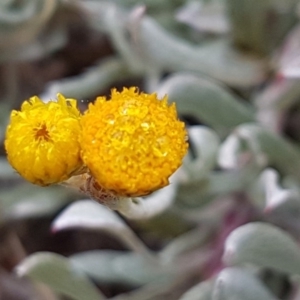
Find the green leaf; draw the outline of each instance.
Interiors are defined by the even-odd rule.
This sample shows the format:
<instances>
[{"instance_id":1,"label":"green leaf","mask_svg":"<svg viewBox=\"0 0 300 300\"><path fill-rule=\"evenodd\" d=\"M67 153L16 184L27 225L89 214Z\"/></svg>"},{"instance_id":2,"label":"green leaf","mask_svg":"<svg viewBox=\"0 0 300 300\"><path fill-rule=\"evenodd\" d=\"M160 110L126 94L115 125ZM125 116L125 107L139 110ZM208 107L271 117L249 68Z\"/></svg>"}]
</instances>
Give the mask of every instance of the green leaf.
<instances>
[{"instance_id":1,"label":"green leaf","mask_svg":"<svg viewBox=\"0 0 300 300\"><path fill-rule=\"evenodd\" d=\"M52 98L55 98L57 93L61 93L69 97L73 97L77 99L82 99L93 96L109 86L114 82L128 77L128 71L126 68L125 63L118 58L108 58L103 60L79 75L60 80L50 82L44 92L40 97L43 99L48 100Z\"/></svg>"},{"instance_id":2,"label":"green leaf","mask_svg":"<svg viewBox=\"0 0 300 300\"><path fill-rule=\"evenodd\" d=\"M250 263L262 267L266 267L291 274L300 274L300 254L298 245L288 233L272 225L258 222L256 223L250 223L240 227L233 231L226 240L223 258L224 263L229 266Z\"/></svg>"},{"instance_id":3,"label":"green leaf","mask_svg":"<svg viewBox=\"0 0 300 300\"><path fill-rule=\"evenodd\" d=\"M247 49L257 52L258 54L265 55L272 53L280 44L284 35L288 33L289 29L297 22L295 12L298 1L296 0L286 0L278 3L277 0L263 0L252 2L254 1L242 0L226 0L228 15L232 24L232 29L231 33L235 44ZM272 19L270 19L270 15L272 15Z\"/></svg>"},{"instance_id":4,"label":"green leaf","mask_svg":"<svg viewBox=\"0 0 300 300\"><path fill-rule=\"evenodd\" d=\"M257 181L253 186L252 193L254 193L253 197L258 198L254 200L260 207L263 204L265 212L270 213L274 211L282 212L285 211L287 212L289 209L293 207L294 213L296 208L298 208L297 210L298 212L300 208L299 195L299 190L296 188L283 188L279 183L280 179L279 175L277 171L271 168L266 168L260 175Z\"/></svg>"},{"instance_id":5,"label":"green leaf","mask_svg":"<svg viewBox=\"0 0 300 300\"><path fill-rule=\"evenodd\" d=\"M219 149L218 162L220 167L224 168L225 169L234 169L239 167L240 161L240 154L243 150L242 146L242 142L239 136L234 133L230 135L229 135L223 143Z\"/></svg>"},{"instance_id":6,"label":"green leaf","mask_svg":"<svg viewBox=\"0 0 300 300\"><path fill-rule=\"evenodd\" d=\"M300 49L299 36L300 38L300 27L298 23L289 33L287 37L284 41L283 47L283 51L280 51L278 59L279 63L279 70L280 74L287 78L299 78L300 75L298 54ZM276 94L278 93L278 89L277 88ZM295 97L298 94L294 94Z\"/></svg>"},{"instance_id":7,"label":"green leaf","mask_svg":"<svg viewBox=\"0 0 300 300\"><path fill-rule=\"evenodd\" d=\"M0 157L0 178L3 179L16 179L20 178L20 177L15 170L11 167L6 158ZM2 140L2 135L1 137L2 131L1 125L0 124L0 140ZM1 121L1 117L0 115L0 119ZM1 108L2 110L2 107Z\"/></svg>"},{"instance_id":8,"label":"green leaf","mask_svg":"<svg viewBox=\"0 0 300 300\"><path fill-rule=\"evenodd\" d=\"M160 256L164 262L170 263L171 262L175 262L178 258L180 256L184 253L203 246L213 231L213 226L202 225L201 228L197 228L189 231L172 240L160 253Z\"/></svg>"},{"instance_id":9,"label":"green leaf","mask_svg":"<svg viewBox=\"0 0 300 300\"><path fill-rule=\"evenodd\" d=\"M229 32L229 23L227 18L225 9L226 9L225 1L188 1L185 5L178 10L176 15L176 19L181 22L190 26L194 29L205 33L224 34Z\"/></svg>"},{"instance_id":10,"label":"green leaf","mask_svg":"<svg viewBox=\"0 0 300 300\"><path fill-rule=\"evenodd\" d=\"M26 1L24 4L17 6L5 3L0 10L0 23L1 45L0 44L1 53L5 51L7 54L10 49L13 54L15 49L21 47L35 39L50 19L54 13L59 1L55 0L53 1L46 1L42 2L38 1ZM14 60L13 56L9 58Z\"/></svg>"},{"instance_id":11,"label":"green leaf","mask_svg":"<svg viewBox=\"0 0 300 300\"><path fill-rule=\"evenodd\" d=\"M163 188L155 192L148 196L141 198L128 198L123 200L119 202L118 211L128 219L139 220L144 220L152 218L162 213L169 208L172 204L175 198L176 192L177 182L174 182ZM173 176L177 177L176 172ZM180 169L177 173L178 174L180 173Z\"/></svg>"},{"instance_id":12,"label":"green leaf","mask_svg":"<svg viewBox=\"0 0 300 300\"><path fill-rule=\"evenodd\" d=\"M18 184L17 188L4 189L0 191L0 198L2 209L3 217L8 220L13 219L38 217L53 213L70 201L70 191L63 188L55 186L46 188L42 187L35 186L28 183Z\"/></svg>"},{"instance_id":13,"label":"green leaf","mask_svg":"<svg viewBox=\"0 0 300 300\"><path fill-rule=\"evenodd\" d=\"M97 300L106 299L88 279L81 273L75 272L75 270L66 258L59 255L46 252L40 252L32 255L27 258L17 266L16 270L19 276L25 276L30 278L35 281L43 283L47 285L57 292L76 300L82 300L86 299L93 300Z\"/></svg>"},{"instance_id":14,"label":"green leaf","mask_svg":"<svg viewBox=\"0 0 300 300\"><path fill-rule=\"evenodd\" d=\"M182 295L180 299L178 300L211 300L214 286L214 281L204 281L194 286Z\"/></svg>"},{"instance_id":15,"label":"green leaf","mask_svg":"<svg viewBox=\"0 0 300 300\"><path fill-rule=\"evenodd\" d=\"M167 268L160 265L149 264L139 255L135 253L126 253L118 251L101 251L95 250L74 255L69 259L75 268L80 270L98 282L113 283L123 283L135 286L139 286L147 283L156 281L159 282L166 280L166 282L172 278L171 272Z\"/></svg>"},{"instance_id":16,"label":"green leaf","mask_svg":"<svg viewBox=\"0 0 300 300\"><path fill-rule=\"evenodd\" d=\"M207 127L203 126L193 126L188 129L190 143L196 157L195 158L191 158L187 156L184 162L184 167L188 172L190 177L194 180L197 178L205 177L216 165L218 150L219 150L220 140L218 136L214 131Z\"/></svg>"},{"instance_id":17,"label":"green leaf","mask_svg":"<svg viewBox=\"0 0 300 300\"><path fill-rule=\"evenodd\" d=\"M180 184L176 196L176 204L180 203L186 206L195 208L200 207L204 205L209 201L211 201L217 197L224 196L228 194L245 190L257 177L260 173L260 169L254 164L250 164L245 167L236 170L224 171L212 171L206 176L208 177L188 181Z\"/></svg>"},{"instance_id":18,"label":"green leaf","mask_svg":"<svg viewBox=\"0 0 300 300\"><path fill-rule=\"evenodd\" d=\"M93 28L109 35L118 54L129 67L129 71L132 76L143 75L148 72L153 71L158 73L178 71L184 71L207 75L230 85L246 87L257 85L263 81L266 75L266 65L264 61L244 54L238 51L227 38L205 44L198 47L186 40L182 39L166 30L153 19L144 15L145 7L138 6L129 13L122 8L108 1L95 2L87 1L83 1L79 4L86 10L92 12L95 17L88 20ZM126 29L128 29L131 36L129 38ZM164 17L161 21L165 21Z\"/></svg>"},{"instance_id":19,"label":"green leaf","mask_svg":"<svg viewBox=\"0 0 300 300\"><path fill-rule=\"evenodd\" d=\"M131 45L134 46L133 51L141 58L154 68L158 68L159 70L195 72L199 74L204 74L230 85L241 86L251 86L260 83L265 76L265 67L262 60L254 59L238 52L226 39L215 42L207 43L198 47L185 40L181 39L167 31L149 17L144 17L140 16L135 20L133 17L130 21L131 25L129 28L135 43Z\"/></svg>"},{"instance_id":20,"label":"green leaf","mask_svg":"<svg viewBox=\"0 0 300 300\"><path fill-rule=\"evenodd\" d=\"M226 153L227 157L234 156L239 156L248 150L252 151L253 157L260 166L273 165L286 175L293 175L300 181L300 150L290 142L282 137L255 124L243 124L234 129L234 132L224 142L221 147L222 147L220 153L224 153L224 148L227 147ZM236 144L228 148L228 143L232 143L233 136L237 138L239 142L244 144L244 151L238 151ZM232 150L233 154L229 154L230 150ZM221 160L225 162L225 157ZM238 157L236 159L238 162Z\"/></svg>"},{"instance_id":21,"label":"green leaf","mask_svg":"<svg viewBox=\"0 0 300 300\"><path fill-rule=\"evenodd\" d=\"M257 278L249 272L245 270L236 268L226 268L218 275L216 279L212 300L241 300L239 299L247 300L276 300L277 298L272 295L263 285L258 278Z\"/></svg>"},{"instance_id":22,"label":"green leaf","mask_svg":"<svg viewBox=\"0 0 300 300\"><path fill-rule=\"evenodd\" d=\"M154 256L146 247L130 228L116 213L104 206L92 200L81 200L72 204L66 209L53 221L52 226L53 231L58 231L73 228L83 228L97 230L104 230L112 234L118 238L131 249L143 255L147 259L153 262L157 262Z\"/></svg>"},{"instance_id":23,"label":"green leaf","mask_svg":"<svg viewBox=\"0 0 300 300\"><path fill-rule=\"evenodd\" d=\"M167 94L170 102L175 102L179 113L183 115L188 115L196 117L202 122L216 129L232 128L242 123L254 121L255 118L254 113L251 107L242 103L242 100L234 96L222 86L211 80L202 77L189 74L176 74L166 79L161 85L157 93L162 96Z\"/></svg>"},{"instance_id":24,"label":"green leaf","mask_svg":"<svg viewBox=\"0 0 300 300\"><path fill-rule=\"evenodd\" d=\"M127 226L124 222L116 213L104 206L100 204L95 201L86 199L88 200L83 200L77 201L68 206L64 211L55 218L52 224L52 230L57 231L64 230L72 228L87 228L99 230L99 229L104 230L115 233L119 231L123 231Z\"/></svg>"}]
</instances>

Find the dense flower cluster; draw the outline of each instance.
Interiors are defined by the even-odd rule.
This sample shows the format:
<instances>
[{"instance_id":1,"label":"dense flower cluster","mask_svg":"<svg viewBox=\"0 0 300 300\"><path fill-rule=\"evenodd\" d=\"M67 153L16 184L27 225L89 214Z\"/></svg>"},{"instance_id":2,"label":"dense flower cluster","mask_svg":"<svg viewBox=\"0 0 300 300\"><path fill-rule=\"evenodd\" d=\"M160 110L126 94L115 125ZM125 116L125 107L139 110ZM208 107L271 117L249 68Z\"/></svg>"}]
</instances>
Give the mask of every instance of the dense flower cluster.
<instances>
[{"instance_id":1,"label":"dense flower cluster","mask_svg":"<svg viewBox=\"0 0 300 300\"><path fill-rule=\"evenodd\" d=\"M127 196L138 196L145 195L168 184L168 179L181 164L187 150L186 133L183 122L178 120L174 102L170 107L166 97L162 100L157 99L156 94L137 93L136 88L124 89L121 93L115 90L112 91L111 99L107 101L105 97L98 97L94 104L90 104L88 110L81 120L82 127L81 142L83 160L101 186L120 195Z\"/></svg>"},{"instance_id":2,"label":"dense flower cluster","mask_svg":"<svg viewBox=\"0 0 300 300\"><path fill-rule=\"evenodd\" d=\"M182 159L187 150L186 133L183 122L178 120L175 104L168 105L166 96L160 101L155 94L139 93L136 88L126 88L121 92L113 90L109 101L104 97L98 97L94 104L90 104L85 114L81 116L76 106L76 99L65 99L62 95L58 95L58 100L44 103L37 97L33 97L23 103L20 111L12 111L11 120L7 129L5 145L9 162L24 178L33 183L41 185L46 185L63 181L76 173L84 164L101 187L119 196L140 196L148 194L168 184L168 179L182 163Z\"/></svg>"}]
</instances>

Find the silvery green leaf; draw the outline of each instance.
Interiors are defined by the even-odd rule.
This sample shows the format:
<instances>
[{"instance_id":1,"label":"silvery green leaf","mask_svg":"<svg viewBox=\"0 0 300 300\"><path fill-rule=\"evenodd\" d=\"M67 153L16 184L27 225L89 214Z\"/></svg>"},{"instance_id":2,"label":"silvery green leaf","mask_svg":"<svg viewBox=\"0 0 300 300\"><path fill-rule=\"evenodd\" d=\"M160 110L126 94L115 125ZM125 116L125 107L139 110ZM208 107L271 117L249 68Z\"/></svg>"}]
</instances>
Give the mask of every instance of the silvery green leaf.
<instances>
[{"instance_id":1,"label":"silvery green leaf","mask_svg":"<svg viewBox=\"0 0 300 300\"><path fill-rule=\"evenodd\" d=\"M256 164L262 168L267 164L267 160L266 155L261 148L259 142L256 137L255 133L256 133L255 129L260 127L255 124L242 124L233 130L232 134L231 134L225 139L220 148L218 161L221 167L228 169L237 169L241 167L241 165L245 165L243 158L249 161L249 158L252 158ZM240 131L246 131L247 129L247 134L240 134Z\"/></svg>"},{"instance_id":2,"label":"silvery green leaf","mask_svg":"<svg viewBox=\"0 0 300 300\"><path fill-rule=\"evenodd\" d=\"M216 280L212 298L210 299L217 300L259 300L276 300L277 298L270 293L263 285L258 278L257 278L247 270L236 268L226 268L217 276Z\"/></svg>"},{"instance_id":3,"label":"silvery green leaf","mask_svg":"<svg viewBox=\"0 0 300 300\"><path fill-rule=\"evenodd\" d=\"M3 27L3 25L21 25L33 19L38 16L45 7L52 10L52 6L56 7L57 1L46 1L46 3L42 3L36 0L30 0L25 2L21 5L17 6L11 0L9 4L7 1L1 1L2 4L0 8L0 23Z\"/></svg>"},{"instance_id":4,"label":"silvery green leaf","mask_svg":"<svg viewBox=\"0 0 300 300\"><path fill-rule=\"evenodd\" d=\"M103 251L95 250L74 255L69 259L75 268L80 270L98 282L113 283L124 283L135 286L143 285L152 281L160 281L165 280L167 281L172 278L171 272L168 268L153 264L149 264L139 255L135 253L128 253L117 251Z\"/></svg>"},{"instance_id":5,"label":"silvery green leaf","mask_svg":"<svg viewBox=\"0 0 300 300\"><path fill-rule=\"evenodd\" d=\"M225 195L231 192L244 190L250 183L252 183L259 173L260 169L255 165L250 164L245 167L239 170L229 171L216 171L211 173L208 178L210 179L210 190L213 195Z\"/></svg>"},{"instance_id":6,"label":"silvery green leaf","mask_svg":"<svg viewBox=\"0 0 300 300\"><path fill-rule=\"evenodd\" d=\"M239 156L242 151L242 142L238 136L234 134L230 134L227 138L222 144L219 150L218 160L219 166L225 169L236 169L240 164L240 160Z\"/></svg>"},{"instance_id":7,"label":"silvery green leaf","mask_svg":"<svg viewBox=\"0 0 300 300\"><path fill-rule=\"evenodd\" d=\"M144 220L152 218L162 213L171 206L175 198L176 190L175 186L170 185L160 190L155 192L150 195L143 198L126 198L123 202L119 202L119 206L115 209L124 216L129 219L136 220Z\"/></svg>"},{"instance_id":8,"label":"silvery green leaf","mask_svg":"<svg viewBox=\"0 0 300 300\"><path fill-rule=\"evenodd\" d=\"M40 33L44 26L49 20L53 14L58 3L58 0L52 0L42 1L33 0L29 1L25 1L21 6L16 9L16 5L9 5L3 6L0 12L0 31L1 35L0 48L2 50L14 49L18 47L21 47L31 41Z\"/></svg>"},{"instance_id":9,"label":"silvery green leaf","mask_svg":"<svg viewBox=\"0 0 300 300\"><path fill-rule=\"evenodd\" d=\"M57 231L73 228L105 229L109 231L117 232L123 230L128 226L124 222L116 213L95 201L91 200L80 200L70 205L60 214L55 218L52 224L52 230Z\"/></svg>"},{"instance_id":10,"label":"silvery green leaf","mask_svg":"<svg viewBox=\"0 0 300 300\"><path fill-rule=\"evenodd\" d=\"M272 53L281 42L284 35L295 25L297 17L295 12L297 8L298 0L289 0L283 1L271 0L263 0L256 2L250 2L246 0L227 0L227 10L232 26L232 36L234 43L261 55ZM266 24L272 24L268 30L266 30ZM274 19L270 20L270 13ZM272 20L276 20L276 22L272 22Z\"/></svg>"},{"instance_id":11,"label":"silvery green leaf","mask_svg":"<svg viewBox=\"0 0 300 300\"><path fill-rule=\"evenodd\" d=\"M116 209L123 215L127 218L131 219L142 220L149 219L154 217L162 213L170 207L175 199L177 188L178 183L182 175L183 170L180 167L169 179L170 183L169 185L149 195L142 198L125 198L120 201L118 201Z\"/></svg>"},{"instance_id":12,"label":"silvery green leaf","mask_svg":"<svg viewBox=\"0 0 300 300\"><path fill-rule=\"evenodd\" d=\"M287 111L298 101L300 93L300 87L298 83L298 79L294 78L285 78L281 76L277 76L260 92L255 95L254 101L257 112L257 119L264 127L269 129L275 132L281 132L281 119L283 114Z\"/></svg>"},{"instance_id":13,"label":"silvery green leaf","mask_svg":"<svg viewBox=\"0 0 300 300\"><path fill-rule=\"evenodd\" d=\"M292 178L287 177L285 178L279 178L279 174L273 169L265 169L254 183L248 190L250 197L255 204L257 206L263 211L267 218L287 229L295 235L298 236L300 225L300 195L299 184Z\"/></svg>"},{"instance_id":14,"label":"silvery green leaf","mask_svg":"<svg viewBox=\"0 0 300 300\"><path fill-rule=\"evenodd\" d=\"M77 272L67 259L62 256L56 254L45 252L39 252L41 253L34 254L30 256L23 261L16 267L16 271L19 276L25 276L30 278L35 281L43 283L47 285L57 292L76 300L84 300L82 299L97 300L106 299L88 279L82 272Z\"/></svg>"},{"instance_id":15,"label":"silvery green leaf","mask_svg":"<svg viewBox=\"0 0 300 300\"><path fill-rule=\"evenodd\" d=\"M297 25L289 34L287 38L285 39L284 44L278 58L278 64L279 72L284 76L288 78L299 78L300 76L300 59L299 55L300 45L299 39L300 33L300 25Z\"/></svg>"},{"instance_id":16,"label":"silvery green leaf","mask_svg":"<svg viewBox=\"0 0 300 300\"><path fill-rule=\"evenodd\" d=\"M169 71L190 71L208 75L231 85L244 86L252 86L261 82L265 78L266 70L265 63L261 60L255 59L249 56L244 55L237 51L228 41L224 40L198 47L168 32L152 18L143 16L143 9L139 7L134 8L130 14L120 7L114 6L115 3L111 3L104 1L100 4L90 1L84 1L79 4L91 12L91 18L88 20L93 28L97 30L104 31L110 35L118 51L128 64L133 75L137 75L140 72L146 72L150 69L158 72ZM124 28L128 28L131 35L129 39L124 33ZM112 15L106 13L112 9L116 11ZM132 64L134 56L137 64ZM113 23L117 23L116 27Z\"/></svg>"},{"instance_id":17,"label":"silvery green leaf","mask_svg":"<svg viewBox=\"0 0 300 300\"><path fill-rule=\"evenodd\" d=\"M223 87L214 81L198 76L190 74L179 73L171 76L164 81L162 83L157 93L161 96L167 94L170 102L175 102L179 113L183 115L188 115L196 117L202 122L212 127L217 129L232 128L240 124L254 120L255 117L252 108L243 103L239 98L234 96Z\"/></svg>"},{"instance_id":18,"label":"silvery green leaf","mask_svg":"<svg viewBox=\"0 0 300 300\"><path fill-rule=\"evenodd\" d=\"M210 237L219 227L221 223L220 222L225 218L228 211L233 208L234 203L234 199L229 196L227 197L219 197L210 201L209 205L196 207L196 208L192 207L191 209L186 209L182 210L185 217L189 220L193 222L202 224L205 226L211 227L210 230L211 230ZM199 245L201 247L206 244L209 240L204 239ZM183 251L185 249L183 245Z\"/></svg>"},{"instance_id":19,"label":"silvery green leaf","mask_svg":"<svg viewBox=\"0 0 300 300\"><path fill-rule=\"evenodd\" d=\"M10 98L11 93L9 91L7 97L3 97L2 100L0 108L0 141L4 141L6 131L6 127L9 121L10 114L11 108L12 110L11 103L11 96ZM17 69L13 66L7 66L5 69L4 76L10 77L6 79L6 84L12 88L14 88L14 84L17 80L13 77L16 70ZM6 160L7 159L1 158L2 161Z\"/></svg>"},{"instance_id":20,"label":"silvery green leaf","mask_svg":"<svg viewBox=\"0 0 300 300\"><path fill-rule=\"evenodd\" d=\"M176 15L176 19L181 22L191 26L193 28L201 32L205 32L219 34L224 34L229 32L229 24L225 10L225 2L219 1L218 2L214 1L207 2L203 1L188 1L183 7L179 9Z\"/></svg>"},{"instance_id":21,"label":"silvery green leaf","mask_svg":"<svg viewBox=\"0 0 300 300\"><path fill-rule=\"evenodd\" d=\"M212 300L212 296L214 285L214 281L204 281L194 286L182 295L179 300Z\"/></svg>"},{"instance_id":22,"label":"silvery green leaf","mask_svg":"<svg viewBox=\"0 0 300 300\"><path fill-rule=\"evenodd\" d=\"M57 93L61 93L69 97L74 97L82 101L86 98L97 94L100 90L104 89L111 84L116 81L128 77L128 72L126 68L125 63L118 58L107 58L109 59L102 60L94 66L88 69L80 75L60 80L50 82L40 97L42 99L46 101L55 98Z\"/></svg>"},{"instance_id":23,"label":"silvery green leaf","mask_svg":"<svg viewBox=\"0 0 300 300\"><path fill-rule=\"evenodd\" d=\"M145 265L144 260L140 257L129 256L125 258L117 258L115 261L115 267L118 273L124 277L126 277L134 283L139 284L146 283L150 281L160 280L166 280L171 277L171 274L169 273L167 278L165 272L158 268L154 268L149 265ZM132 272L128 275L128 271L131 267Z\"/></svg>"},{"instance_id":24,"label":"silvery green leaf","mask_svg":"<svg viewBox=\"0 0 300 300\"><path fill-rule=\"evenodd\" d=\"M193 126L188 129L189 138L190 144L191 142L196 158L192 159L188 157L187 158L184 163L184 166L188 171L190 175L193 179L202 177L207 175L207 173L215 167L216 163L216 159L220 142L218 135L214 131L207 127L203 126Z\"/></svg>"},{"instance_id":25,"label":"silvery green leaf","mask_svg":"<svg viewBox=\"0 0 300 300\"><path fill-rule=\"evenodd\" d=\"M133 51L137 54L140 59L147 62L150 66L158 68L159 70L196 72L199 74L204 74L231 85L242 86L251 86L260 83L265 76L265 68L264 63L260 60L250 58L240 53L226 40L220 40L216 42L208 43L201 47L197 47L188 42L173 35L165 30L149 17L140 17L135 20L130 20L129 30L130 30L134 43L132 43Z\"/></svg>"},{"instance_id":26,"label":"silvery green leaf","mask_svg":"<svg viewBox=\"0 0 300 300\"><path fill-rule=\"evenodd\" d=\"M89 13L89 18L86 20L92 28L101 32L105 32L105 14L108 9L111 9L111 7L116 5L115 1L111 1L109 0L105 1L103 0L99 1L89 0L84 0L86 1L81 1L75 4L83 11Z\"/></svg>"},{"instance_id":27,"label":"silvery green leaf","mask_svg":"<svg viewBox=\"0 0 300 300\"><path fill-rule=\"evenodd\" d=\"M257 118L261 124L262 124L266 127L276 131L281 130L280 126L282 115L292 107L298 101L300 93L300 87L298 83L298 79L300 75L300 66L299 51L300 45L299 40L300 30L300 26L296 25L291 31L285 39L277 56L275 57L274 62L276 65L279 76L277 76L260 92L255 95L255 105L257 108Z\"/></svg>"},{"instance_id":28,"label":"silvery green leaf","mask_svg":"<svg viewBox=\"0 0 300 300\"><path fill-rule=\"evenodd\" d=\"M19 184L17 188L9 189L4 189L0 191L0 201L4 218L10 220L10 219L27 218L38 217L53 213L54 212L70 201L69 197L71 193L69 191L60 187L55 186L46 188L34 186L31 184L25 183L23 184Z\"/></svg>"},{"instance_id":29,"label":"silvery green leaf","mask_svg":"<svg viewBox=\"0 0 300 300\"><path fill-rule=\"evenodd\" d=\"M205 178L190 180L186 182L182 182L179 186L176 196L176 204L178 200L182 204L195 208L196 207L200 207L212 200L216 197L228 195L230 193L241 191L246 189L249 185L253 183L259 174L261 170L254 164L250 164L237 170L223 171L211 171Z\"/></svg>"},{"instance_id":30,"label":"silvery green leaf","mask_svg":"<svg viewBox=\"0 0 300 300\"><path fill-rule=\"evenodd\" d=\"M112 234L122 241L126 245L131 249L140 253L147 259L156 262L156 259L145 246L125 222L113 211L93 200L81 200L70 205L59 215L55 219L52 224L52 229L54 232L72 228L83 228L97 230L104 230Z\"/></svg>"},{"instance_id":31,"label":"silvery green leaf","mask_svg":"<svg viewBox=\"0 0 300 300\"><path fill-rule=\"evenodd\" d=\"M80 270L87 275L98 282L111 283L115 283L122 282L125 278L125 283L128 277L124 278L118 274L115 270L114 264L113 263L115 258L125 254L121 252L119 253L115 251L99 251L95 250L93 251L85 252L73 255L69 258L74 268Z\"/></svg>"},{"instance_id":32,"label":"silvery green leaf","mask_svg":"<svg viewBox=\"0 0 300 300\"><path fill-rule=\"evenodd\" d=\"M264 210L266 205L266 194L265 179L264 181L265 176L265 172L270 169L265 169L259 174L258 175L257 179L250 185L247 191L249 194L251 201L253 201L256 207L257 207L262 210Z\"/></svg>"},{"instance_id":33,"label":"silvery green leaf","mask_svg":"<svg viewBox=\"0 0 300 300\"><path fill-rule=\"evenodd\" d=\"M202 246L211 234L214 229L213 226L202 225L201 228L197 228L189 231L185 233L174 239L161 250L160 255L162 261L170 263L177 260L179 256L186 252L196 248Z\"/></svg>"},{"instance_id":34,"label":"silvery green leaf","mask_svg":"<svg viewBox=\"0 0 300 300\"><path fill-rule=\"evenodd\" d=\"M293 200L299 202L298 206L300 206L299 195L298 191L294 189L286 189L282 188L279 184L279 173L275 170L270 168L265 170L260 177L261 183L263 186L265 194L266 205L265 210L269 212L283 205L288 202L294 202Z\"/></svg>"},{"instance_id":35,"label":"silvery green leaf","mask_svg":"<svg viewBox=\"0 0 300 300\"><path fill-rule=\"evenodd\" d=\"M46 56L50 55L54 52L57 51L67 44L67 38L68 40L67 31L65 28L60 28L46 34L40 38L33 41L29 44L21 48L9 49L5 50L0 53L0 62L14 61L30 61L34 60L41 59Z\"/></svg>"},{"instance_id":36,"label":"silvery green leaf","mask_svg":"<svg viewBox=\"0 0 300 300\"><path fill-rule=\"evenodd\" d=\"M3 179L16 179L20 178L20 177L12 167L11 167L6 158L2 157L0 159L0 178Z\"/></svg>"},{"instance_id":37,"label":"silvery green leaf","mask_svg":"<svg viewBox=\"0 0 300 300\"><path fill-rule=\"evenodd\" d=\"M236 229L229 235L226 241L223 259L224 263L229 266L251 263L260 267L266 267L291 274L300 274L300 254L298 245L294 239L286 232L272 225L265 223L256 222L247 224Z\"/></svg>"},{"instance_id":38,"label":"silvery green leaf","mask_svg":"<svg viewBox=\"0 0 300 300\"><path fill-rule=\"evenodd\" d=\"M300 181L300 150L286 139L258 125L254 124L244 124L237 127L232 134L238 137L246 146L245 148L253 154L253 158L259 165L264 166L270 164L276 167L282 173L290 176L291 175L295 176ZM232 151L236 151L233 147Z\"/></svg>"}]
</instances>

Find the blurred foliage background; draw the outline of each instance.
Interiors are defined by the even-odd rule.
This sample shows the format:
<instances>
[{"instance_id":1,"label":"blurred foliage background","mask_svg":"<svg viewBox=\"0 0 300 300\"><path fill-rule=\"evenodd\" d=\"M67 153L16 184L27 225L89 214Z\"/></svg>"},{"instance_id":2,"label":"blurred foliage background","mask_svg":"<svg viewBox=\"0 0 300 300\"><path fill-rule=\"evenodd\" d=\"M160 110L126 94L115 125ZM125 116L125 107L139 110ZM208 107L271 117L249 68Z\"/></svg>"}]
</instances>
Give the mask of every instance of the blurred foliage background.
<instances>
[{"instance_id":1,"label":"blurred foliage background","mask_svg":"<svg viewBox=\"0 0 300 300\"><path fill-rule=\"evenodd\" d=\"M172 300L281 299L300 300L300 133L300 33L298 0L109 0L1 0L0 5L0 142L0 299L59 299ZM136 199L123 211L115 212L88 199L83 195L60 186L40 188L24 182L7 163L3 144L10 111L19 108L23 100L35 94L46 100L53 99L58 92L77 99L82 112L96 96L109 94L111 87L137 86L143 91L169 95L170 102L176 102L180 117L186 122L189 134L190 151L170 186L142 199Z\"/></svg>"}]
</instances>

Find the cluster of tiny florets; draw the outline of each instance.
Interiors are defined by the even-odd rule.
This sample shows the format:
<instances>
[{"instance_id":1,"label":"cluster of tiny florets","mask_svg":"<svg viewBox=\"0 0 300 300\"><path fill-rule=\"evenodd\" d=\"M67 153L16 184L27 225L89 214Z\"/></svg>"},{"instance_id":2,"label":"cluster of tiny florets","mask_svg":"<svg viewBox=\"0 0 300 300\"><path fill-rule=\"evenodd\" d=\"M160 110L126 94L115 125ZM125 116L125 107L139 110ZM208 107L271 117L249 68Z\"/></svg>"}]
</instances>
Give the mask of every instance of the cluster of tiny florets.
<instances>
[{"instance_id":1,"label":"cluster of tiny florets","mask_svg":"<svg viewBox=\"0 0 300 300\"><path fill-rule=\"evenodd\" d=\"M65 180L71 176L74 172L82 166L82 161L80 155L79 132L80 134L80 113L76 106L77 101L74 99L67 99L59 94L57 101L51 101L45 103L37 97L33 97L23 103L20 111L13 110L10 117L10 123L7 127L5 145L8 160L13 167L17 170L22 177L31 182L42 186L60 182Z\"/></svg>"},{"instance_id":2,"label":"cluster of tiny florets","mask_svg":"<svg viewBox=\"0 0 300 300\"><path fill-rule=\"evenodd\" d=\"M178 120L174 102L169 107L166 96L160 101L155 94L138 93L134 87L120 92L113 90L109 101L104 97L97 98L95 103L90 105L88 110L81 120L82 128L81 142L83 160L97 180L104 188L125 196L132 195L136 196L145 195L168 184L168 177L181 165L183 157L187 151L186 132L184 128L184 123Z\"/></svg>"}]
</instances>

